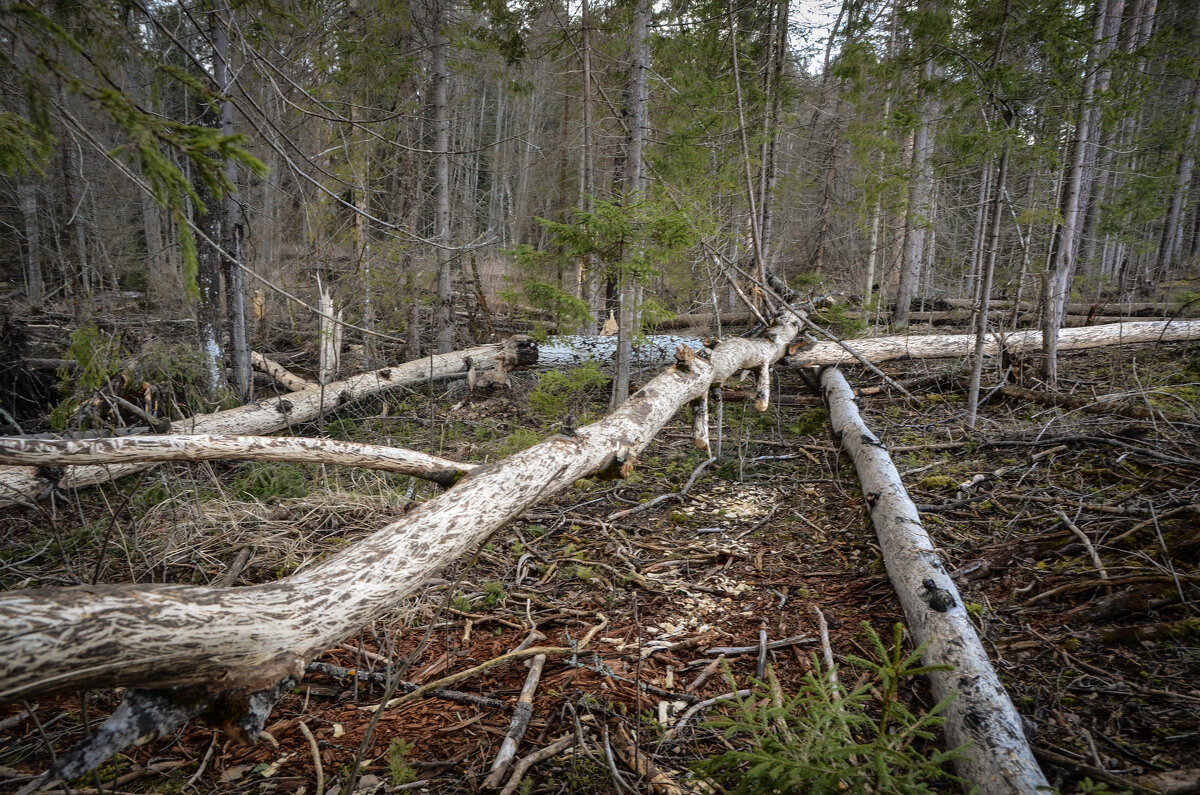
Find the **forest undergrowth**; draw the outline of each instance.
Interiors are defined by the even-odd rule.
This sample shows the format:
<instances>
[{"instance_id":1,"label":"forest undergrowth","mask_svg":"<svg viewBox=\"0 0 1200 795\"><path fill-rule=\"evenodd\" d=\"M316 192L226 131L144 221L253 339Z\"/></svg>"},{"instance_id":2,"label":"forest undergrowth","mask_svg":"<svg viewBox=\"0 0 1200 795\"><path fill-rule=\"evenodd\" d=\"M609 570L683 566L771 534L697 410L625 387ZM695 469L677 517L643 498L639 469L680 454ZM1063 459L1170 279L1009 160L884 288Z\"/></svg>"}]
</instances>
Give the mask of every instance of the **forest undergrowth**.
<instances>
[{"instance_id":1,"label":"forest undergrowth","mask_svg":"<svg viewBox=\"0 0 1200 795\"><path fill-rule=\"evenodd\" d=\"M650 791L774 791L957 792L932 701L902 625L904 619L885 572L855 472L830 437L827 414L796 372L781 370L768 412L753 411L751 383L726 389L720 458L706 466L681 417L662 431L625 481L588 480L529 511L397 605L392 614L317 658L323 665L276 705L260 743L246 749L199 722L116 758L71 786L74 792L304 792L345 790L479 792L528 671L521 655L451 685L479 701L418 698L384 711L356 767L356 758L390 669L420 686L530 645L570 647L599 626L586 650L547 658L519 757L563 739L564 749L524 774L515 790L528 793ZM1061 357L1060 388L1087 401L1125 395L1113 412L1089 413L994 393L972 434L961 430L966 398L958 363L894 362L885 371L913 388L917 403L884 393L860 398L864 419L888 446L1025 726L1040 762L1060 792L1144 791L1167 772L1200 779L1200 381L1200 346L1111 348ZM0 546L0 586L6 589L104 582L162 582L236 586L265 582L303 569L400 516L440 488L408 477L317 465L248 463L165 465L107 487L59 496L35 508L9 509ZM297 433L410 447L469 462L494 460L606 411L607 376L595 367L564 373L517 373L511 390L483 398L455 381L354 404ZM118 705L118 692L92 691L0 707L0 789L14 788L96 727ZM877 385L870 373L847 367L853 387ZM1149 420L1118 413L1128 403L1154 410ZM744 693L696 712L699 700ZM639 507L682 489L696 475L688 494Z\"/></svg>"}]
</instances>

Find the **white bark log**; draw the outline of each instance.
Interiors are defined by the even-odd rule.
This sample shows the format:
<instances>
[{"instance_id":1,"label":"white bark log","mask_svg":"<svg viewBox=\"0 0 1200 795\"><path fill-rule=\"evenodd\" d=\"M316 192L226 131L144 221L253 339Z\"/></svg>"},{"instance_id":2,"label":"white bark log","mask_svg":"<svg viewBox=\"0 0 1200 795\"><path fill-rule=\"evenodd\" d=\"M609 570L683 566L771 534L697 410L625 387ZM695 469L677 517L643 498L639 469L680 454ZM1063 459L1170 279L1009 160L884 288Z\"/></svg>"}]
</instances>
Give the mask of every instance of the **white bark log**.
<instances>
[{"instance_id":1,"label":"white bark log","mask_svg":"<svg viewBox=\"0 0 1200 795\"><path fill-rule=\"evenodd\" d=\"M526 365L532 363L525 354L527 338L514 337L502 344L484 346L430 357L365 373L342 381L293 393L283 399L266 399L229 410L173 422L170 430L177 434L241 435L270 433L311 420L346 403L403 386L409 386L466 372L469 358L480 369L491 369L502 359ZM132 463L107 466L83 466L71 468L62 479L52 480L31 467L0 467L0 506L35 500L51 488L77 488L106 482L154 466L148 463Z\"/></svg>"},{"instance_id":2,"label":"white bark log","mask_svg":"<svg viewBox=\"0 0 1200 795\"><path fill-rule=\"evenodd\" d=\"M1059 332L1058 350L1076 350L1125 344L1163 342L1200 339L1200 321L1155 321L1125 323L1063 330ZM867 359L875 363L899 359L964 357L972 352L975 342L974 335L884 336L873 339L847 340L847 344ZM983 353L987 356L998 355L1003 347L1010 353L1039 351L1042 343L1041 331L1027 330L998 335L986 335ZM854 362L853 357L835 343L817 343L788 357L787 361L790 366L828 365Z\"/></svg>"},{"instance_id":3,"label":"white bark log","mask_svg":"<svg viewBox=\"0 0 1200 795\"><path fill-rule=\"evenodd\" d=\"M568 436L558 435L494 465L478 467L443 494L418 506L398 521L319 564L276 582L237 588L125 585L11 591L0 595L0 703L45 693L134 684L157 687L197 684L213 687L258 689L303 671L304 662L390 609L425 578L537 502L598 471L624 471L681 406L742 369L755 369L777 361L799 329L793 320L754 340L732 339L717 347L706 362L684 346L677 365L656 377L609 416ZM350 380L367 385L396 382L400 368L393 368L385 380L378 371ZM228 413L275 412L273 404L248 406ZM463 352L453 361L442 356L442 367L461 369ZM306 402L306 413L319 408ZM412 364L429 368L429 360Z\"/></svg>"},{"instance_id":4,"label":"white bark log","mask_svg":"<svg viewBox=\"0 0 1200 795\"><path fill-rule=\"evenodd\" d=\"M291 437L189 435L160 436L139 435L95 440L44 440L14 437L0 437L0 464L38 466L68 466L84 464L102 464L245 459L266 461L338 464L415 476L445 485L452 485L459 477L476 468L474 464L462 464L413 450L319 438Z\"/></svg>"},{"instance_id":5,"label":"white bark log","mask_svg":"<svg viewBox=\"0 0 1200 795\"><path fill-rule=\"evenodd\" d=\"M294 392L310 388L315 384L294 374L276 362L255 351L250 351L250 360L253 368L268 375L287 390Z\"/></svg>"},{"instance_id":6,"label":"white bark log","mask_svg":"<svg viewBox=\"0 0 1200 795\"><path fill-rule=\"evenodd\" d=\"M1129 322L1062 330L1059 336L1061 350L1078 350L1120 344L1167 342L1200 339L1200 321L1176 321ZM974 335L900 335L896 336L845 340L845 344L873 363L912 358L947 358L968 356L974 348ZM610 363L616 348L615 338L607 337L554 336L539 348L538 368L556 369L581 365L591 360L604 364ZM678 345L683 344L697 351L705 349L699 338L670 335L653 335L635 349L635 359L645 364L664 364L671 360ZM810 366L853 363L855 358L836 342L818 342L786 358L789 366ZM1010 353L1040 351L1042 333L1033 329L1002 334L989 334L985 339L984 356L999 355L1001 339Z\"/></svg>"},{"instance_id":7,"label":"white bark log","mask_svg":"<svg viewBox=\"0 0 1200 795\"><path fill-rule=\"evenodd\" d=\"M953 665L953 670L929 674L936 699L958 693L945 711L947 744L951 747L970 742L956 766L958 773L979 788L980 793L1033 793L1049 787L1026 740L1020 717L994 671L955 586L945 570L887 451L860 418L850 386L838 370L831 368L822 373L821 383L829 408L832 427L855 464L883 554L885 565L904 611L915 643L926 644L922 659L926 665ZM925 587L926 581L936 586L932 591Z\"/></svg>"}]
</instances>

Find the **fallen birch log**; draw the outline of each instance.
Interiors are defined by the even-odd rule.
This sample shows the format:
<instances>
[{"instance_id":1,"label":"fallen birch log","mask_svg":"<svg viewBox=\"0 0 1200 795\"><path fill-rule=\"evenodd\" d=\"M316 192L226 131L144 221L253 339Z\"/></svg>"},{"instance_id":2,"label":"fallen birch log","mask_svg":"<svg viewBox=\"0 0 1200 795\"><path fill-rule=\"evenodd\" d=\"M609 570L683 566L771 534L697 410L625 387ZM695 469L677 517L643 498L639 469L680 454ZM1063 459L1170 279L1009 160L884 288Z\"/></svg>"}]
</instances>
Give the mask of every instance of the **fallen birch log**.
<instances>
[{"instance_id":1,"label":"fallen birch log","mask_svg":"<svg viewBox=\"0 0 1200 795\"><path fill-rule=\"evenodd\" d=\"M1077 350L1123 344L1165 342L1200 339L1200 321L1155 321L1125 323L1060 330L1058 350ZM974 350L974 335L912 335L850 340L845 342L865 358L875 363L901 359L965 357ZM822 342L805 347L795 346L786 361L790 366L799 367L853 363L853 357L837 344ZM1013 353L1041 351L1041 331L1028 330L999 335L990 333L985 340L984 355L995 356L1004 350Z\"/></svg>"},{"instance_id":2,"label":"fallen birch log","mask_svg":"<svg viewBox=\"0 0 1200 795\"><path fill-rule=\"evenodd\" d=\"M477 465L462 464L413 450L319 438L292 437L187 435L160 436L138 435L94 440L46 440L0 437L0 464L9 465L49 466L219 460L245 460L337 464L409 475L449 486Z\"/></svg>"},{"instance_id":3,"label":"fallen birch log","mask_svg":"<svg viewBox=\"0 0 1200 795\"><path fill-rule=\"evenodd\" d=\"M1167 342L1200 339L1200 321L1175 321L1128 322L1060 330L1059 350L1078 350L1121 344ZM844 343L870 362L877 363L893 360L964 357L970 355L974 347L974 335L905 335L844 340ZM551 338L539 348L538 369L554 369L582 365L590 360L605 364L611 361L615 351L615 337L564 336ZM785 361L792 367L829 365L855 362L854 357L836 342L796 343ZM640 363L666 364L673 358L675 349L680 343L700 351L704 346L700 338L671 335L653 335L634 349ZM984 355L995 356L1001 351L1001 342L1008 353L1041 352L1041 331L1023 330L1004 334L989 334L985 342Z\"/></svg>"},{"instance_id":4,"label":"fallen birch log","mask_svg":"<svg viewBox=\"0 0 1200 795\"><path fill-rule=\"evenodd\" d=\"M951 748L969 742L956 766L958 773L985 794L1037 792L1049 787L1026 740L1021 719L993 669L954 584L946 572L886 449L860 418L849 383L836 368L824 370L820 381L829 407L831 425L842 446L854 462L880 544L886 568L905 614L915 644L924 645L923 662L927 665L951 665L953 670L933 672L929 676L936 700L957 694L944 712L947 743Z\"/></svg>"},{"instance_id":5,"label":"fallen birch log","mask_svg":"<svg viewBox=\"0 0 1200 795\"><path fill-rule=\"evenodd\" d=\"M528 366L536 362L537 347L528 337L514 337L499 345L490 345L434 356L395 366L383 368L324 386L315 385L282 398L260 400L232 409L172 422L170 431L175 434L248 435L268 434L312 420L349 402L405 386L410 386L467 372L472 365L478 370L494 368L502 362L505 367ZM76 466L60 476L30 467L0 467L0 506L33 501L55 488L62 489L78 488L106 482L151 467L153 463L141 462L98 466Z\"/></svg>"},{"instance_id":6,"label":"fallen birch log","mask_svg":"<svg viewBox=\"0 0 1200 795\"><path fill-rule=\"evenodd\" d=\"M304 663L391 609L433 573L538 502L593 474L622 475L678 409L744 368L763 371L780 358L800 328L790 319L758 339L732 339L715 348L707 361L681 345L676 365L654 378L612 414L569 435L560 434L495 464L477 467L446 492L419 505L402 518L343 551L289 577L259 585L225 588L184 585L117 585L19 590L0 594L0 702L86 688L137 685L126 692L133 705L119 710L122 725L92 736L140 737L152 729L160 735L177 721L206 710L217 711L246 739L255 739L279 693L304 672ZM75 751L60 757L50 777L80 775L101 762L113 748L106 753ZM187 704L188 710L161 710L162 702Z\"/></svg>"}]
</instances>

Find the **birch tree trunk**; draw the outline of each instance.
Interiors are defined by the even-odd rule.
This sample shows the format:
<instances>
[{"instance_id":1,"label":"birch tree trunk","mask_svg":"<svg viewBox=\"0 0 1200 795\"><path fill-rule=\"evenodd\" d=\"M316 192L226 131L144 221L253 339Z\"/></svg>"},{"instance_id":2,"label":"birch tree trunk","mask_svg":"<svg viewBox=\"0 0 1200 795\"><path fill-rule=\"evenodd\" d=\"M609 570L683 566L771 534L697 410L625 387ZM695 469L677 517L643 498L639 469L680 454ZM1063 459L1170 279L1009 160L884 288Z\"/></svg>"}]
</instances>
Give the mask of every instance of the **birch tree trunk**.
<instances>
[{"instance_id":1,"label":"birch tree trunk","mask_svg":"<svg viewBox=\"0 0 1200 795\"><path fill-rule=\"evenodd\" d=\"M849 384L836 368L828 368L820 379L829 408L832 428L855 465L880 544L888 574L902 606L914 644L924 645L924 665L951 665L953 670L928 674L936 700L956 694L944 712L946 737L949 748L969 743L955 763L956 771L985 795L1024 794L1050 789L1047 781L1037 764L1025 736L1021 719L989 661L955 585L949 577L886 449L860 418Z\"/></svg>"}]
</instances>

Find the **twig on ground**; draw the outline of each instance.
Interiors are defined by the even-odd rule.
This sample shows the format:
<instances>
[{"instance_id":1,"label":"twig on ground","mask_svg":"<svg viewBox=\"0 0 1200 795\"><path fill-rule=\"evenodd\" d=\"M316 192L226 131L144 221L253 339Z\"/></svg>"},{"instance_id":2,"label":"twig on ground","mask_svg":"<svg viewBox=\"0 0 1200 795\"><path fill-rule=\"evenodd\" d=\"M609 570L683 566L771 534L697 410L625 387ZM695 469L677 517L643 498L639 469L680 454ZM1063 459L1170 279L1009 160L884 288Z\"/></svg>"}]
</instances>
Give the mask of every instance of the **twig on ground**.
<instances>
[{"instance_id":1,"label":"twig on ground","mask_svg":"<svg viewBox=\"0 0 1200 795\"><path fill-rule=\"evenodd\" d=\"M324 772L318 744L314 736L306 724L302 720L298 725L300 731L309 743L315 769L316 782L315 785L315 795L324 795Z\"/></svg>"},{"instance_id":2,"label":"twig on ground","mask_svg":"<svg viewBox=\"0 0 1200 795\"><path fill-rule=\"evenodd\" d=\"M512 795L517 789L526 772L535 765L551 758L565 750L577 741L575 734L567 734L543 748L530 754L518 761L514 767L512 775L505 787L501 790L500 795Z\"/></svg>"},{"instance_id":3,"label":"twig on ground","mask_svg":"<svg viewBox=\"0 0 1200 795\"><path fill-rule=\"evenodd\" d=\"M494 789L499 786L512 762L520 742L526 732L533 709L533 699L547 656L543 654L534 657L530 665L530 669L517 701L508 731L497 754L490 773L483 783L484 788Z\"/></svg>"}]
</instances>

